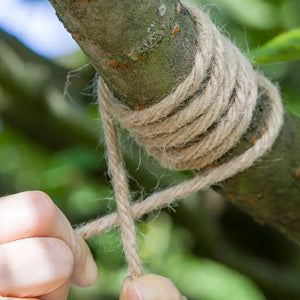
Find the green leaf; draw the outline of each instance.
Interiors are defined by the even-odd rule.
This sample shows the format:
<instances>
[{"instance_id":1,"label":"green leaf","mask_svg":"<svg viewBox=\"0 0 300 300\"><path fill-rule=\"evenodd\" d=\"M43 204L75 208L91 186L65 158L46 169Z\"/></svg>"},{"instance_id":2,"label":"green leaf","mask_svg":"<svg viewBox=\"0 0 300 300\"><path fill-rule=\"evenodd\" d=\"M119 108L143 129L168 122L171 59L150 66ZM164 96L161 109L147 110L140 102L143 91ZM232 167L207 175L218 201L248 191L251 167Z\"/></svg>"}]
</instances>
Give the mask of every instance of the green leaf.
<instances>
[{"instance_id":1,"label":"green leaf","mask_svg":"<svg viewBox=\"0 0 300 300\"><path fill-rule=\"evenodd\" d=\"M263 294L251 279L240 273L226 266L212 260L203 258L199 258L189 255L175 255L169 254L169 258L166 258L164 262L164 274L162 271L161 273L176 282L182 292L187 296L194 299L217 300L266 300Z\"/></svg>"},{"instance_id":2,"label":"green leaf","mask_svg":"<svg viewBox=\"0 0 300 300\"><path fill-rule=\"evenodd\" d=\"M258 49L250 52L250 56L259 64L266 63L272 63L286 61L290 61L300 59L300 28L297 28L290 31L282 33L274 38Z\"/></svg>"}]
</instances>

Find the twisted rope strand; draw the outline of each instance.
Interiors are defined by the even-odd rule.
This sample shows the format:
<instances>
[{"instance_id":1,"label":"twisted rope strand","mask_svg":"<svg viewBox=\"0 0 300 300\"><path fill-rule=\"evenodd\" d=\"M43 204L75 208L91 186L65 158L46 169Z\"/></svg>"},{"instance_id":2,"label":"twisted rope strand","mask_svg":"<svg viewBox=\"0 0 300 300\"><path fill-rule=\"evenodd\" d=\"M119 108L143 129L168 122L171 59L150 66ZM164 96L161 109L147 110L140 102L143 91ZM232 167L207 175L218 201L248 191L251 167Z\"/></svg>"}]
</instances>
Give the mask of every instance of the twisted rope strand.
<instances>
[{"instance_id":1,"label":"twisted rope strand","mask_svg":"<svg viewBox=\"0 0 300 300\"><path fill-rule=\"evenodd\" d=\"M103 124L108 156L108 165L112 180L117 205L118 217L121 227L121 233L125 256L128 263L130 273L132 278L140 277L143 274L142 265L139 257L134 224L130 203L130 194L127 182L126 172L124 168L119 149L118 133L113 120L109 112L109 108L106 102L100 102L100 111Z\"/></svg>"},{"instance_id":2,"label":"twisted rope strand","mask_svg":"<svg viewBox=\"0 0 300 300\"><path fill-rule=\"evenodd\" d=\"M118 211L91 222L77 229L78 233L87 239L120 224L124 249L132 278L143 275L139 256L133 219L170 204L179 199L184 198L204 188L229 178L250 167L271 148L279 133L283 122L283 110L280 96L277 88L264 77L253 70L251 66L239 50L224 37L219 32L206 15L193 6L186 5L197 25L199 32L199 48L196 54L194 66L190 74L173 92L158 103L142 111L134 111L123 105L116 99L103 81L99 79L98 101L103 122L107 146L109 168L112 178ZM263 90L267 97L270 108L265 123L266 130L263 136L250 148L240 155L221 165L197 175L192 179L183 182L177 185L151 195L141 202L130 205L130 196L125 172L120 155L117 130L113 120L115 119L152 155L168 168L183 169L199 169L217 160L235 146L248 129L256 106L259 90Z\"/></svg>"},{"instance_id":3,"label":"twisted rope strand","mask_svg":"<svg viewBox=\"0 0 300 300\"><path fill-rule=\"evenodd\" d=\"M193 178L170 188L155 193L149 196L143 201L138 203L134 203L131 207L132 214L134 218L138 218L157 209L167 206L177 200L182 199L204 188L225 180L242 171L248 168L269 149L269 145L274 143L282 124L283 118L283 111L280 96L276 88L265 78L261 77L260 86L266 90L271 100L271 110L268 119L266 120L267 128L265 134L257 141L255 145L239 156L230 161ZM101 233L107 231L120 224L117 213L112 213L86 224L77 230L84 239L88 239Z\"/></svg>"}]
</instances>

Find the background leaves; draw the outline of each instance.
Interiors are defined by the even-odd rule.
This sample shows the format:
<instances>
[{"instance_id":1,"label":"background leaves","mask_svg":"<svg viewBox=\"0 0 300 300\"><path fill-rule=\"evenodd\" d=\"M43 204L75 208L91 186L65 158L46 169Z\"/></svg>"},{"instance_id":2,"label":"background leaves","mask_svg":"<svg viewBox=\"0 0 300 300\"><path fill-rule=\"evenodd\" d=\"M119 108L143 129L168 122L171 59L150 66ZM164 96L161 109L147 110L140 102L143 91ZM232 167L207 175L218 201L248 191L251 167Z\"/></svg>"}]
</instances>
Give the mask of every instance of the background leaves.
<instances>
[{"instance_id":1,"label":"background leaves","mask_svg":"<svg viewBox=\"0 0 300 300\"><path fill-rule=\"evenodd\" d=\"M297 28L290 31L282 33L260 47L256 50L250 52L250 56L254 58L255 62L259 64L268 63L274 63L278 62L300 60L300 28Z\"/></svg>"}]
</instances>

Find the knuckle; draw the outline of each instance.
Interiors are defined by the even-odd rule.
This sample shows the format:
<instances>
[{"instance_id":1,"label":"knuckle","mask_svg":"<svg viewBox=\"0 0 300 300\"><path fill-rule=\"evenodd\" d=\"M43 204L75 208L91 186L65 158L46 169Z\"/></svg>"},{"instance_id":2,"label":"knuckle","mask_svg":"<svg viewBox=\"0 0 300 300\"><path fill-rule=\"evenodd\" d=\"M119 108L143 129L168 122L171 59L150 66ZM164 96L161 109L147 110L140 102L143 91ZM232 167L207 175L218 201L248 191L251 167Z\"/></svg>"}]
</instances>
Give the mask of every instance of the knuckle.
<instances>
[{"instance_id":1,"label":"knuckle","mask_svg":"<svg viewBox=\"0 0 300 300\"><path fill-rule=\"evenodd\" d=\"M55 220L56 216L56 207L51 199L46 193L39 191L32 191L30 192L26 192L24 196L25 204L29 211L28 226L28 230L32 233L30 234L36 235L43 231Z\"/></svg>"}]
</instances>

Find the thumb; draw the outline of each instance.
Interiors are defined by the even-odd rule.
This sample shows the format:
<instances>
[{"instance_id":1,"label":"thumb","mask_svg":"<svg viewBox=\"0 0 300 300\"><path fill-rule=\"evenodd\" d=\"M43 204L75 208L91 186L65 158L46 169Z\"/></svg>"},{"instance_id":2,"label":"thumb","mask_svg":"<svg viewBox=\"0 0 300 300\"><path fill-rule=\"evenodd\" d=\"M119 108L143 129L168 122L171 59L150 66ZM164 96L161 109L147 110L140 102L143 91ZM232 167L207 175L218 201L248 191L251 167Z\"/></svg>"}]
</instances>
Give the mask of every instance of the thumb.
<instances>
[{"instance_id":1,"label":"thumb","mask_svg":"<svg viewBox=\"0 0 300 300\"><path fill-rule=\"evenodd\" d=\"M128 277L124 280L121 291L120 300L156 300L160 299L169 300L187 300L187 297L182 296L172 281L167 278L160 276L152 274L148 274L141 277L132 280Z\"/></svg>"}]
</instances>

